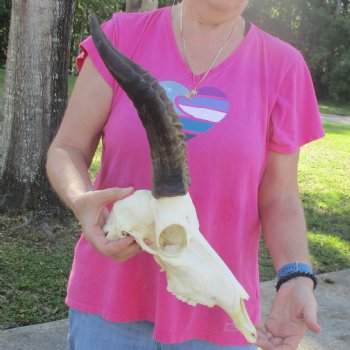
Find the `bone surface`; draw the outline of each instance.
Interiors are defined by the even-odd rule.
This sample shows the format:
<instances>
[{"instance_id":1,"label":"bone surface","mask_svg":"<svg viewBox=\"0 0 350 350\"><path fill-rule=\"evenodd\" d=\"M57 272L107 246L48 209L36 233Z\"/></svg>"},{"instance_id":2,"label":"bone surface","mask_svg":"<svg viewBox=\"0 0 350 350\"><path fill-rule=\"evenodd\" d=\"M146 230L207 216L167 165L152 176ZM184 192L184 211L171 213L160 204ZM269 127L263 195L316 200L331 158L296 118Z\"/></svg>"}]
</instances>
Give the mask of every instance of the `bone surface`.
<instances>
[{"instance_id":1,"label":"bone surface","mask_svg":"<svg viewBox=\"0 0 350 350\"><path fill-rule=\"evenodd\" d=\"M210 307L217 305L223 309L230 317L239 331L241 331L248 341L252 343L256 342L256 330L249 317L245 307L244 300L248 300L249 296L220 257L209 244L199 230L199 224L195 208L189 194L174 197L154 198L149 190L141 190L135 192L130 196L115 203L104 227L108 240L117 240L125 236L125 232L132 235L140 246L146 251L153 255L157 263L166 274L168 291L180 300L192 305L200 304ZM146 239L152 241L152 245L147 245L144 241Z\"/></svg>"}]
</instances>

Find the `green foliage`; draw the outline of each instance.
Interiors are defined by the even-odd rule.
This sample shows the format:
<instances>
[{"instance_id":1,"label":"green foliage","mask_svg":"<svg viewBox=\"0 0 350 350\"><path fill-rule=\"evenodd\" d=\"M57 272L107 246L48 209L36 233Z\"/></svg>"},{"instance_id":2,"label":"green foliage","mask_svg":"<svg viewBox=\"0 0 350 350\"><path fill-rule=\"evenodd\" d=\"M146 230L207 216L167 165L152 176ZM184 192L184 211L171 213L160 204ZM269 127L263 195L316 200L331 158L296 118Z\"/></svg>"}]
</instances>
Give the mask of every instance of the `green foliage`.
<instances>
[{"instance_id":1,"label":"green foliage","mask_svg":"<svg viewBox=\"0 0 350 350\"><path fill-rule=\"evenodd\" d=\"M329 76L329 93L330 97L334 100L341 100L350 102L350 50L349 52L345 52L339 56L339 58L336 63L332 65ZM350 39L350 33L348 37Z\"/></svg>"},{"instance_id":2,"label":"green foliage","mask_svg":"<svg viewBox=\"0 0 350 350\"><path fill-rule=\"evenodd\" d=\"M246 12L246 17L267 31L289 42L303 53L309 65L312 74L316 89L319 98L350 102L350 85L349 81L350 71L350 39L350 12L349 1L323 0L295 0L291 1L271 0L262 1L252 0Z\"/></svg>"},{"instance_id":3,"label":"green foliage","mask_svg":"<svg viewBox=\"0 0 350 350\"><path fill-rule=\"evenodd\" d=\"M73 32L71 46L71 62L70 66L71 72L76 72L75 59L80 53L79 46L80 42L89 35L88 21L88 17L91 12L95 13L99 20L101 24L111 17L114 12L119 11L125 11L125 6L126 0L104 0L102 3L101 0L77 0L74 19L73 28Z\"/></svg>"},{"instance_id":4,"label":"green foliage","mask_svg":"<svg viewBox=\"0 0 350 350\"><path fill-rule=\"evenodd\" d=\"M8 44L9 28L10 19L11 13L11 7L12 3L11 0L1 0L0 5L0 24L1 22L0 31L0 67L4 66L6 62L6 53Z\"/></svg>"},{"instance_id":5,"label":"green foliage","mask_svg":"<svg viewBox=\"0 0 350 350\"><path fill-rule=\"evenodd\" d=\"M96 151L91 165L89 171L89 176L92 182L96 178L98 171L100 167L100 164L102 156L102 142L100 142Z\"/></svg>"},{"instance_id":6,"label":"green foliage","mask_svg":"<svg viewBox=\"0 0 350 350\"><path fill-rule=\"evenodd\" d=\"M180 0L158 0L158 8L164 7L166 6L170 6L178 3L182 1Z\"/></svg>"},{"instance_id":7,"label":"green foliage","mask_svg":"<svg viewBox=\"0 0 350 350\"><path fill-rule=\"evenodd\" d=\"M350 116L350 101L347 103L340 103L338 102L321 100L320 102L319 100L319 108L321 113L342 116Z\"/></svg>"},{"instance_id":8,"label":"green foliage","mask_svg":"<svg viewBox=\"0 0 350 350\"><path fill-rule=\"evenodd\" d=\"M343 101L349 101L350 93L350 84L346 84L349 80L349 57L350 43L349 39L350 35L350 18L349 13L337 16L334 15L334 8L330 4L328 7L316 8L311 8L305 11L305 18L301 24L298 40L296 44L304 54L310 66L319 97Z\"/></svg>"},{"instance_id":9,"label":"green foliage","mask_svg":"<svg viewBox=\"0 0 350 350\"><path fill-rule=\"evenodd\" d=\"M79 53L79 45L81 41L89 35L88 20L88 15L92 12L96 13L96 14L99 19L100 23L102 23L111 18L114 12L121 11L125 11L126 0L103 0L103 6L101 6L101 0L78 0L76 6L74 21L72 41L71 48L72 46L71 55L71 72L77 73L76 72L75 60ZM181 0L159 0L159 7L169 6L180 1Z\"/></svg>"}]
</instances>

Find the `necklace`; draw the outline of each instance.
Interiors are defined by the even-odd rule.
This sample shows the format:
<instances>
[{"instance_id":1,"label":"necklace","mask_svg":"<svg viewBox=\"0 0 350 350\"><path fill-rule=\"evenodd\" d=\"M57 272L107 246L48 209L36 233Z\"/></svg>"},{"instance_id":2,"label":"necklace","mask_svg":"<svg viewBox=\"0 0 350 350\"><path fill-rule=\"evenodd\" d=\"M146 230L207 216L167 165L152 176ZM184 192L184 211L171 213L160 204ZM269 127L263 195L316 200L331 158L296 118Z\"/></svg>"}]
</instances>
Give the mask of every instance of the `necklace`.
<instances>
[{"instance_id":1,"label":"necklace","mask_svg":"<svg viewBox=\"0 0 350 350\"><path fill-rule=\"evenodd\" d=\"M236 26L236 21L229 35L222 46L221 46L211 62L200 80L196 83L195 80L192 68L188 58L188 51L183 32L183 2L181 2L180 9L180 30L183 49L186 62L192 73L193 90L192 88L192 90L188 92L187 97L191 99L198 94L199 90L199 87L203 82L204 81L215 64L220 55L226 47L231 39L235 30Z\"/></svg>"}]
</instances>

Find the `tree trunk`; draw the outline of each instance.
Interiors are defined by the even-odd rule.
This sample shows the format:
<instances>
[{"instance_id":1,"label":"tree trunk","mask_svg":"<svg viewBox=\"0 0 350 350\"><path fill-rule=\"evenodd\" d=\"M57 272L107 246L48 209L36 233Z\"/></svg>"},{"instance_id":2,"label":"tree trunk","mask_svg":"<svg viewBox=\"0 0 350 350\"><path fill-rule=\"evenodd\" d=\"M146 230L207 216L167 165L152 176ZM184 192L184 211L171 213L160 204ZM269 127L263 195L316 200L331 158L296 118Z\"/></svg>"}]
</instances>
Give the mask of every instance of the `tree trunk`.
<instances>
[{"instance_id":1,"label":"tree trunk","mask_svg":"<svg viewBox=\"0 0 350 350\"><path fill-rule=\"evenodd\" d=\"M141 8L141 12L144 12L153 10L157 8L158 6L158 0L142 0Z\"/></svg>"},{"instance_id":2,"label":"tree trunk","mask_svg":"<svg viewBox=\"0 0 350 350\"><path fill-rule=\"evenodd\" d=\"M342 0L337 0L336 10L335 15L337 17L341 14L342 6Z\"/></svg>"},{"instance_id":3,"label":"tree trunk","mask_svg":"<svg viewBox=\"0 0 350 350\"><path fill-rule=\"evenodd\" d=\"M150 11L158 7L158 0L127 0L126 5L126 12L141 12Z\"/></svg>"},{"instance_id":4,"label":"tree trunk","mask_svg":"<svg viewBox=\"0 0 350 350\"><path fill-rule=\"evenodd\" d=\"M126 5L126 12L139 12L140 8L141 8L142 0L127 0Z\"/></svg>"},{"instance_id":5,"label":"tree trunk","mask_svg":"<svg viewBox=\"0 0 350 350\"><path fill-rule=\"evenodd\" d=\"M76 57L73 58L75 59L79 56L81 52L80 46L79 43L81 43L83 41L85 33L85 25L88 19L88 5L86 1L85 1L83 6L83 17L81 21L80 31L79 38L78 42L77 49Z\"/></svg>"},{"instance_id":6,"label":"tree trunk","mask_svg":"<svg viewBox=\"0 0 350 350\"><path fill-rule=\"evenodd\" d=\"M39 213L56 213L61 211L61 207L46 178L45 169L46 154L49 146L57 130L66 107L67 99L67 81L68 77L70 42L75 1L54 0L13 0L12 7L10 33L4 89L4 99L0 129L0 209L33 210Z\"/></svg>"}]
</instances>

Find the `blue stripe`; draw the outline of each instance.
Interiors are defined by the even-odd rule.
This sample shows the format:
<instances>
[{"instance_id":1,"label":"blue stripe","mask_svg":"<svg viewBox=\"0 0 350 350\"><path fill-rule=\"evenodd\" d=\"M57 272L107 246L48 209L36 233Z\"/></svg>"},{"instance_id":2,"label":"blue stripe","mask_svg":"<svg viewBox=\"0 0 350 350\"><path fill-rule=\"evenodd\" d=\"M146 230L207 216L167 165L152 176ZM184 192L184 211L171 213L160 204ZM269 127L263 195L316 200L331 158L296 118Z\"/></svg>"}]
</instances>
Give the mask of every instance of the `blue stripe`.
<instances>
[{"instance_id":1,"label":"blue stripe","mask_svg":"<svg viewBox=\"0 0 350 350\"><path fill-rule=\"evenodd\" d=\"M191 139L197 135L186 133L185 136L186 136L185 140L187 141Z\"/></svg>"},{"instance_id":2,"label":"blue stripe","mask_svg":"<svg viewBox=\"0 0 350 350\"><path fill-rule=\"evenodd\" d=\"M187 98L181 97L178 98L178 103L191 106L194 107L206 108L215 109L221 111L228 111L229 107L229 102L227 101L222 100L218 100L211 98L198 96L194 96L190 102Z\"/></svg>"},{"instance_id":3,"label":"blue stripe","mask_svg":"<svg viewBox=\"0 0 350 350\"><path fill-rule=\"evenodd\" d=\"M184 131L185 130L199 132L204 132L208 130L214 126L216 124L211 124L200 121L191 120L182 118L179 118L180 122L182 123Z\"/></svg>"}]
</instances>

